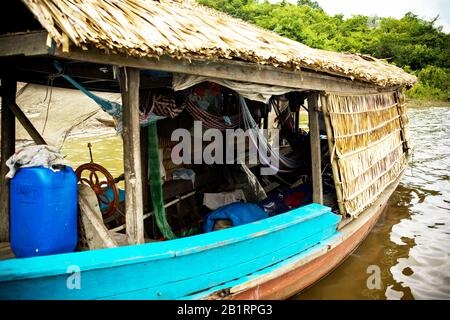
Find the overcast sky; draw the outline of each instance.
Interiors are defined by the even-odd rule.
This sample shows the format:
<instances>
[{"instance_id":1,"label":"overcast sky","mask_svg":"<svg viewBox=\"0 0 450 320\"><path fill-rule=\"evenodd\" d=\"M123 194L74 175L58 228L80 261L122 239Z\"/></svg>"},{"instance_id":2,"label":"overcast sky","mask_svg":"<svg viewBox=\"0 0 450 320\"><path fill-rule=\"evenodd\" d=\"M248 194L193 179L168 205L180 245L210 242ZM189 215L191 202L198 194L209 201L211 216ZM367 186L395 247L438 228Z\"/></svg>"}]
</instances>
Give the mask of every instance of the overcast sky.
<instances>
[{"instance_id":1,"label":"overcast sky","mask_svg":"<svg viewBox=\"0 0 450 320\"><path fill-rule=\"evenodd\" d=\"M450 32L450 0L316 0L327 13L332 15L337 14L344 14L344 16L349 17L355 14L372 15L376 15L380 17L386 17L391 16L397 18L401 18L406 13L410 11L416 14L420 17L429 19L439 15L439 18L436 24L444 26L444 31L448 33ZM292 0L293 3L297 1ZM278 2L273 0L272 2Z\"/></svg>"}]
</instances>

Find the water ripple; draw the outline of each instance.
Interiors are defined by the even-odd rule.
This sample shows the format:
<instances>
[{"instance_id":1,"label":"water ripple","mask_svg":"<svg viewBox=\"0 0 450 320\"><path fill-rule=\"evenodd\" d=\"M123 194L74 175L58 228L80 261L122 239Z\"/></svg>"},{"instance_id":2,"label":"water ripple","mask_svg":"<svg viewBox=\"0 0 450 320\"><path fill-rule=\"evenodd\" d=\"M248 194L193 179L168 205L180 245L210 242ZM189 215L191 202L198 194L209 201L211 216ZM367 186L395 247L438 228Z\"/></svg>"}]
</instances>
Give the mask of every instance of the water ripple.
<instances>
[{"instance_id":1,"label":"water ripple","mask_svg":"<svg viewBox=\"0 0 450 320\"><path fill-rule=\"evenodd\" d=\"M419 108L409 108L411 138L414 149L412 160L388 206L375 227L358 249L337 269L327 277L297 297L297 299L450 299L450 141L450 108L436 107ZM368 265L376 265L380 267L382 275L382 288L369 290L366 284Z\"/></svg>"}]
</instances>

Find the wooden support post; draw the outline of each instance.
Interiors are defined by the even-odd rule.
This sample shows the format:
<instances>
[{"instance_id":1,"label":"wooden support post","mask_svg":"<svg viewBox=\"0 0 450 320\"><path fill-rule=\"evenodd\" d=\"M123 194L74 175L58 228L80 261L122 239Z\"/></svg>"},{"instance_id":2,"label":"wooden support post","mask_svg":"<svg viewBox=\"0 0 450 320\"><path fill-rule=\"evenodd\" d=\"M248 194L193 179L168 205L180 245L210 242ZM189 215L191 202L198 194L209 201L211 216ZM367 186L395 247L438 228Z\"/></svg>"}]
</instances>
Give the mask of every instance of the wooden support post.
<instances>
[{"instance_id":1,"label":"wooden support post","mask_svg":"<svg viewBox=\"0 0 450 320\"><path fill-rule=\"evenodd\" d=\"M140 142L139 107L139 87L140 75L138 69L126 67L120 69L120 83L122 98L123 130L124 163L125 179L125 189L126 195L125 199L126 217L126 232L129 245L144 243L143 212L142 185L142 174L141 165Z\"/></svg>"},{"instance_id":2,"label":"wooden support post","mask_svg":"<svg viewBox=\"0 0 450 320\"><path fill-rule=\"evenodd\" d=\"M144 212L150 211L151 209L149 205L149 192L148 157L148 126L147 126L140 129L140 141L141 163L142 187L142 192L143 204Z\"/></svg>"},{"instance_id":3,"label":"wooden support post","mask_svg":"<svg viewBox=\"0 0 450 320\"><path fill-rule=\"evenodd\" d=\"M9 105L8 105L11 110L30 136L37 145L47 144L43 137L41 135L26 116L20 108L14 101L10 101Z\"/></svg>"},{"instance_id":4,"label":"wooden support post","mask_svg":"<svg viewBox=\"0 0 450 320\"><path fill-rule=\"evenodd\" d=\"M336 155L334 137L327 105L327 100L326 96L322 95L320 97L321 101L322 111L324 116L325 126L326 124L327 137L329 148L330 159L332 167L333 177L338 205L341 215L345 216L346 212L343 203L342 187L340 177Z\"/></svg>"},{"instance_id":5,"label":"wooden support post","mask_svg":"<svg viewBox=\"0 0 450 320\"><path fill-rule=\"evenodd\" d=\"M313 93L313 94L308 95L309 125L311 152L312 175L313 197L313 202L316 203L323 204L323 193L322 180L321 157L320 137L319 128L319 122L318 99L318 95Z\"/></svg>"},{"instance_id":6,"label":"wooden support post","mask_svg":"<svg viewBox=\"0 0 450 320\"><path fill-rule=\"evenodd\" d=\"M15 117L8 105L15 103L15 99L17 87L17 84L15 80L3 78L1 86L2 98L1 127L1 157L0 180L1 184L0 189L0 241L5 242L9 242L10 203L9 200L9 180L5 179L5 177L9 170L6 164L7 159L15 152Z\"/></svg>"},{"instance_id":7,"label":"wooden support post","mask_svg":"<svg viewBox=\"0 0 450 320\"><path fill-rule=\"evenodd\" d=\"M296 111L295 112L295 123L294 121L295 125L294 125L295 127L295 132L298 132L299 131L300 117L300 108Z\"/></svg>"}]
</instances>

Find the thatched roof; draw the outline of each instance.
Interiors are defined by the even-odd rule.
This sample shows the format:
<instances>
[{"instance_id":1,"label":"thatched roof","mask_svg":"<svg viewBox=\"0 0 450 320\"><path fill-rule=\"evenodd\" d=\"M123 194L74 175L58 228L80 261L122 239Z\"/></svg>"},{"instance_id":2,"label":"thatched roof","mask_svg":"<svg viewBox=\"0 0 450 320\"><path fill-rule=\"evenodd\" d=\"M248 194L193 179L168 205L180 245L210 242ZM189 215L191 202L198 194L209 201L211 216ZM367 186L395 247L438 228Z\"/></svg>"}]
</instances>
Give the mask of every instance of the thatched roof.
<instances>
[{"instance_id":1,"label":"thatched roof","mask_svg":"<svg viewBox=\"0 0 450 320\"><path fill-rule=\"evenodd\" d=\"M381 60L366 56L333 52L315 49L224 14L189 1L159 0L22 0L34 14L56 43L65 50L70 49L69 44L86 49L94 47L113 53L120 53L137 57L155 57L166 55L177 58L224 59L233 59L291 69L307 68L312 70L345 76L382 86L406 85L411 86L416 83L416 78L400 69Z\"/></svg>"}]
</instances>

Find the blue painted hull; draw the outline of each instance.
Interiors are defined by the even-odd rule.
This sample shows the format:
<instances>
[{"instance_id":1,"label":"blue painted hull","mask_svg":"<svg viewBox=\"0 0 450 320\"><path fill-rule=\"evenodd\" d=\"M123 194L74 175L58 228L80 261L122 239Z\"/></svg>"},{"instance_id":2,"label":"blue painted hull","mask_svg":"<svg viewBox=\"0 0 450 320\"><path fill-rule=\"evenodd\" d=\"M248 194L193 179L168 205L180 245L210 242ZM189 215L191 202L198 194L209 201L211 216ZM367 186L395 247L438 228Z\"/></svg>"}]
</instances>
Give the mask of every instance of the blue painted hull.
<instances>
[{"instance_id":1,"label":"blue painted hull","mask_svg":"<svg viewBox=\"0 0 450 320\"><path fill-rule=\"evenodd\" d=\"M170 241L116 248L30 258L7 260L0 263L0 299L183 299L193 294L235 279L242 278L274 265L309 249L319 246L337 234L336 228L341 217L330 212L330 208L316 204L312 204L291 211L287 213L237 227ZM74 275L71 270L80 270L79 288L73 288Z\"/></svg>"}]
</instances>

